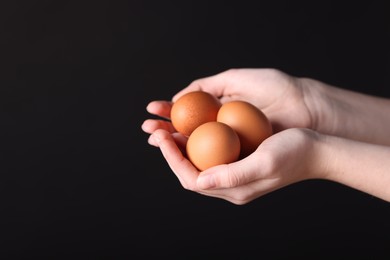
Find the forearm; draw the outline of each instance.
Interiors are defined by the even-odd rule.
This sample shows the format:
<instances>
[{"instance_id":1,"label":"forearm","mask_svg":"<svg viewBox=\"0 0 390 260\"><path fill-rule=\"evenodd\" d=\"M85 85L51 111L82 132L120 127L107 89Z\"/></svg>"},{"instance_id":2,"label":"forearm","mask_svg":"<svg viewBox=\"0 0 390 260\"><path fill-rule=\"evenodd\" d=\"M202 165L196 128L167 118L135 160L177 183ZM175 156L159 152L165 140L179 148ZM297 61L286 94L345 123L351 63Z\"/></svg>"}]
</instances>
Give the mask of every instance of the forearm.
<instances>
[{"instance_id":1,"label":"forearm","mask_svg":"<svg viewBox=\"0 0 390 260\"><path fill-rule=\"evenodd\" d=\"M338 88L310 79L302 79L303 85L309 97L305 99L308 108L312 113L312 128L322 133L334 135L367 142L386 145L390 145L390 99L372 96L344 89Z\"/></svg>"},{"instance_id":2,"label":"forearm","mask_svg":"<svg viewBox=\"0 0 390 260\"><path fill-rule=\"evenodd\" d=\"M319 151L316 164L322 168L315 171L317 177L337 182L390 202L390 147L386 146L372 144L356 141L330 136L322 136L319 146Z\"/></svg>"}]
</instances>

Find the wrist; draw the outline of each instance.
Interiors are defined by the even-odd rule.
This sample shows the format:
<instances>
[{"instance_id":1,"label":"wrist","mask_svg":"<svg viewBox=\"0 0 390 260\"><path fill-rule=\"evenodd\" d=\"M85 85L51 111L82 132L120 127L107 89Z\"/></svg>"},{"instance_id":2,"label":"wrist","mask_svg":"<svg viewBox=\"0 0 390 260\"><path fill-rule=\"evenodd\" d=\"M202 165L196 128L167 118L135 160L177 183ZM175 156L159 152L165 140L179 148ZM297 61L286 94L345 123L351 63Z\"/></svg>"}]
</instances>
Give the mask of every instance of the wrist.
<instances>
[{"instance_id":1,"label":"wrist","mask_svg":"<svg viewBox=\"0 0 390 260\"><path fill-rule=\"evenodd\" d=\"M329 143L328 136L312 130L307 130L309 141L311 145L306 150L306 156L305 160L308 162L308 166L305 170L306 174L306 179L329 179L330 166L332 159L331 145Z\"/></svg>"},{"instance_id":2,"label":"wrist","mask_svg":"<svg viewBox=\"0 0 390 260\"><path fill-rule=\"evenodd\" d=\"M329 147L328 136L317 132L307 128L292 128L285 131L290 133L290 144L298 149L290 151L293 156L294 160L289 160L284 165L291 169L288 171L300 173L296 180L319 179L326 179L329 172L328 166L329 166L331 152L329 152Z\"/></svg>"},{"instance_id":3,"label":"wrist","mask_svg":"<svg viewBox=\"0 0 390 260\"><path fill-rule=\"evenodd\" d=\"M313 79L307 78L300 78L300 85L304 94L303 97L306 107L310 115L310 125L307 127L324 134L332 134L336 132L337 124L337 120L333 102L330 97L332 96L330 92L333 90L328 86L323 83Z\"/></svg>"},{"instance_id":4,"label":"wrist","mask_svg":"<svg viewBox=\"0 0 390 260\"><path fill-rule=\"evenodd\" d=\"M311 178L316 179L333 180L332 174L334 173L334 169L331 168L334 167L337 157L335 151L333 150L335 147L333 137L328 135L322 134L317 132L317 137L315 142L313 155L312 157L314 168L311 169Z\"/></svg>"}]
</instances>

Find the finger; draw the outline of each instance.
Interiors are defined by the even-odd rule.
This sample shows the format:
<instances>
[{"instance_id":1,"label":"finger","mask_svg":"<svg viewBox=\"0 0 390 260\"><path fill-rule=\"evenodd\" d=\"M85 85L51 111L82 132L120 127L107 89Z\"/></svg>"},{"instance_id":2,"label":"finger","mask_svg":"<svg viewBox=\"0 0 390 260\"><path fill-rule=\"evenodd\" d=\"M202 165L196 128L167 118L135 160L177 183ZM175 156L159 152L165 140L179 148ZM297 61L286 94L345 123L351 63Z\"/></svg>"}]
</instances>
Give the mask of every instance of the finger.
<instances>
[{"instance_id":1,"label":"finger","mask_svg":"<svg viewBox=\"0 0 390 260\"><path fill-rule=\"evenodd\" d=\"M188 141L188 137L185 136L179 133L175 133L171 134L173 139L184 156L186 153L186 149L185 149L187 141ZM160 147L155 139L153 134L149 136L148 141L149 144L156 147Z\"/></svg>"},{"instance_id":2,"label":"finger","mask_svg":"<svg viewBox=\"0 0 390 260\"><path fill-rule=\"evenodd\" d=\"M153 135L150 135L148 139L148 143L153 146L158 147L159 147L158 144Z\"/></svg>"},{"instance_id":3,"label":"finger","mask_svg":"<svg viewBox=\"0 0 390 260\"><path fill-rule=\"evenodd\" d=\"M168 132L162 129L158 129L153 133L153 137L155 140L168 164L172 170L179 180L182 186L187 189L192 190L196 189L196 180L199 174L199 172L192 164L189 160L185 158L183 154L177 145L172 135Z\"/></svg>"},{"instance_id":4,"label":"finger","mask_svg":"<svg viewBox=\"0 0 390 260\"><path fill-rule=\"evenodd\" d=\"M259 177L259 173L261 170L255 157L253 155L245 158L239 161L229 164L219 165L208 169L202 172L197 180L197 185L199 189L211 189L232 188L244 185L254 181Z\"/></svg>"},{"instance_id":5,"label":"finger","mask_svg":"<svg viewBox=\"0 0 390 260\"><path fill-rule=\"evenodd\" d=\"M173 133L176 131L173 126L170 122L164 120L152 119L148 119L144 121L141 127L142 130L147 133L152 134L155 130L159 129L163 129L171 133Z\"/></svg>"},{"instance_id":6,"label":"finger","mask_svg":"<svg viewBox=\"0 0 390 260\"><path fill-rule=\"evenodd\" d=\"M152 101L147 105L146 110L151 114L157 115L161 117L169 119L170 117L170 113L172 105L172 102L168 101Z\"/></svg>"},{"instance_id":7,"label":"finger","mask_svg":"<svg viewBox=\"0 0 390 260\"><path fill-rule=\"evenodd\" d=\"M266 179L262 180L258 180L244 185L231 188L219 189L203 190L199 190L198 193L206 196L223 199L231 202L237 205L242 205L247 203L255 199L265 195L279 189L283 187L283 186L279 184L276 180L272 179Z\"/></svg>"},{"instance_id":8,"label":"finger","mask_svg":"<svg viewBox=\"0 0 390 260\"><path fill-rule=\"evenodd\" d=\"M199 90L207 92L217 97L227 96L230 95L228 87L230 83L229 78L230 80L229 71L225 71L218 74L211 76L203 78L198 79L189 84L187 87L177 93L172 99L173 103L179 98L185 94L192 91L197 91Z\"/></svg>"},{"instance_id":9,"label":"finger","mask_svg":"<svg viewBox=\"0 0 390 260\"><path fill-rule=\"evenodd\" d=\"M186 144L188 140L188 137L187 137L182 134L176 132L172 134L172 138L173 138L178 147L181 151L183 155L186 155Z\"/></svg>"}]
</instances>

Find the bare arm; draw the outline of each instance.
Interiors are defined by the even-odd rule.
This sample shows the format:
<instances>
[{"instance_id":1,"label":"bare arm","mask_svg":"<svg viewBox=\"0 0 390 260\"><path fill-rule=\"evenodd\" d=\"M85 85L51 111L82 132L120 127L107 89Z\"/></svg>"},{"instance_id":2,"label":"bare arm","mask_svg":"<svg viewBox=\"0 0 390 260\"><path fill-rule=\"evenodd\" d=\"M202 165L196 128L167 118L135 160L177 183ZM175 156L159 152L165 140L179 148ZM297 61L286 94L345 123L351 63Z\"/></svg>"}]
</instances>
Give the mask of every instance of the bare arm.
<instances>
[{"instance_id":1,"label":"bare arm","mask_svg":"<svg viewBox=\"0 0 390 260\"><path fill-rule=\"evenodd\" d=\"M320 160L326 160L326 164L318 164L325 166L319 173L320 178L338 182L390 202L390 147L379 145L366 143L330 136L324 136L322 139L324 140L319 147L322 156Z\"/></svg>"},{"instance_id":2,"label":"bare arm","mask_svg":"<svg viewBox=\"0 0 390 260\"><path fill-rule=\"evenodd\" d=\"M311 79L298 79L305 93L305 102L312 116L312 128L319 132L377 144L390 145L390 99L372 96L352 91L331 86L321 82Z\"/></svg>"}]
</instances>

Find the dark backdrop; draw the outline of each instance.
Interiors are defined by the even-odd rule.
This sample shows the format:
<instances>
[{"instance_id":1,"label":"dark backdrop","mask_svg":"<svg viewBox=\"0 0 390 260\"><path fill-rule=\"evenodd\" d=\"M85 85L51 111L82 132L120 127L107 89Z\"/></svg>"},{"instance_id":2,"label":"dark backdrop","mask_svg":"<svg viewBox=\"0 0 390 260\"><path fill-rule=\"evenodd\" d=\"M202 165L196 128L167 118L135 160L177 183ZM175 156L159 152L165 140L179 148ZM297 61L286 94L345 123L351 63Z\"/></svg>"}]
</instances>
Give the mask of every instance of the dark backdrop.
<instances>
[{"instance_id":1,"label":"dark backdrop","mask_svg":"<svg viewBox=\"0 0 390 260\"><path fill-rule=\"evenodd\" d=\"M0 8L1 120L0 173L0 259L14 259L40 257L68 258L89 257L94 259L163 256L180 256L185 259L195 256L199 258L236 257L240 259L306 256L317 259L323 256L359 256L388 259L390 236L390 208L388 203L338 184L322 181L298 183L271 193L246 205L240 206L184 190L156 148L147 145L147 136L140 127L144 119L149 117L145 110L147 103L155 99L167 99L195 79L217 73L229 68L250 67L274 67L296 76L312 77L337 86L389 98L389 20L385 0L340 5L341 1L90 1L1 1Z\"/></svg>"}]
</instances>

